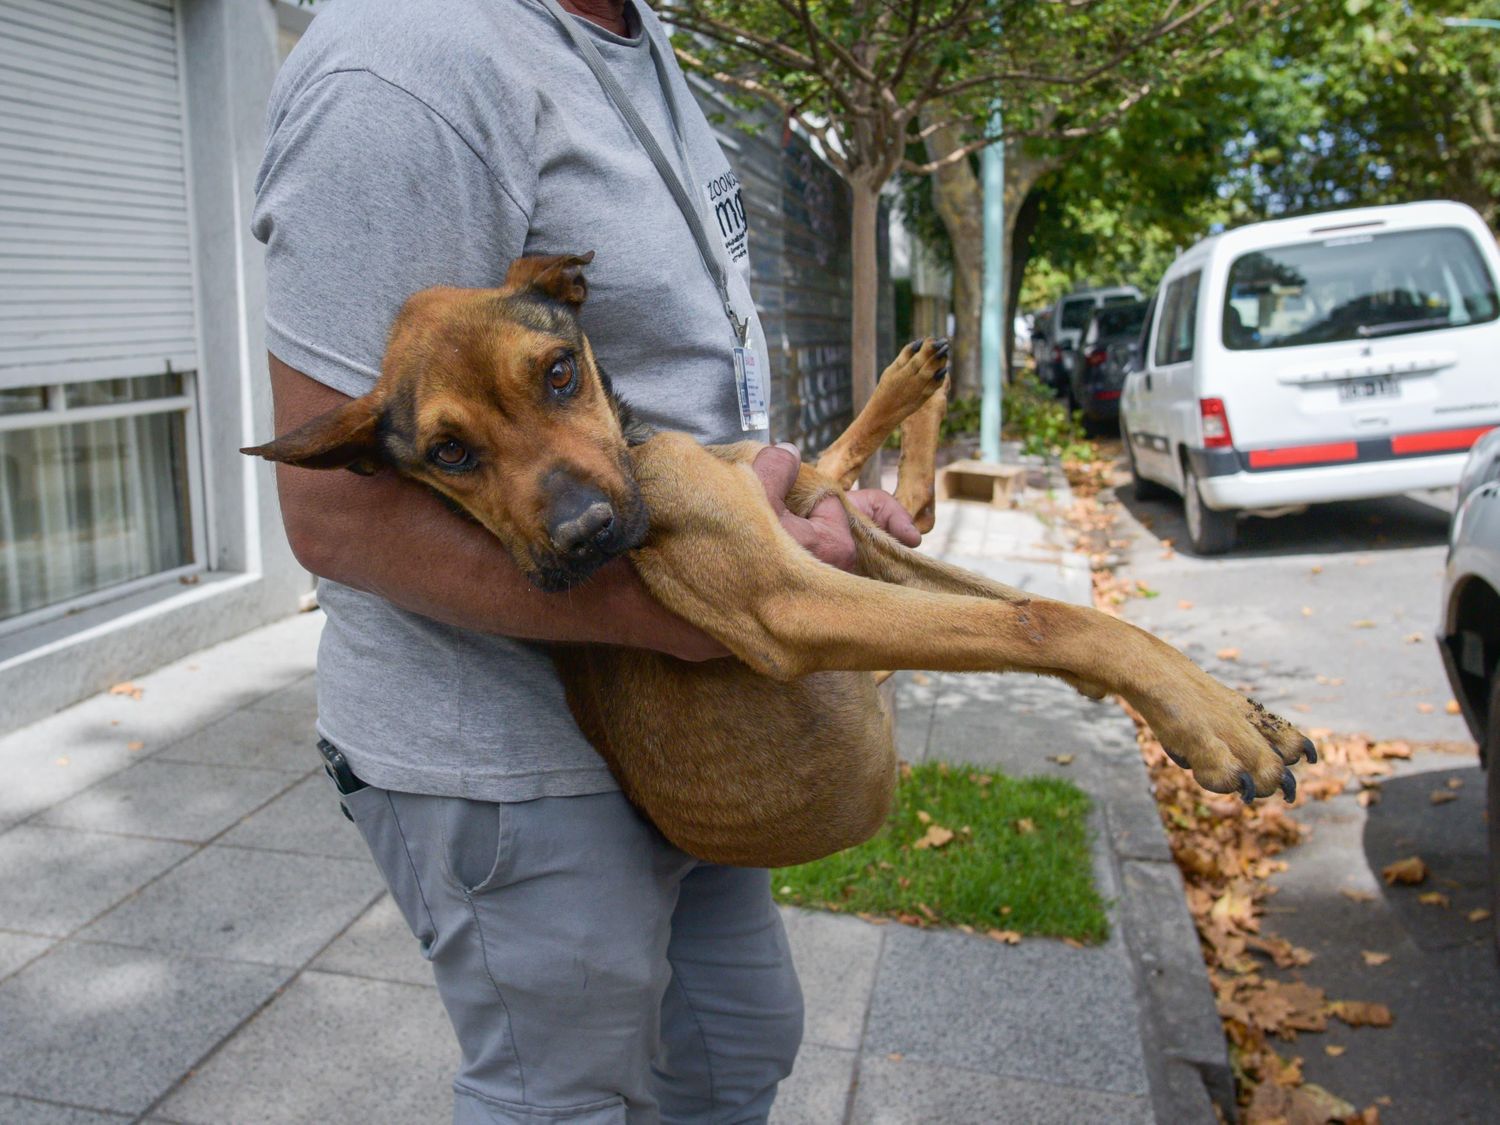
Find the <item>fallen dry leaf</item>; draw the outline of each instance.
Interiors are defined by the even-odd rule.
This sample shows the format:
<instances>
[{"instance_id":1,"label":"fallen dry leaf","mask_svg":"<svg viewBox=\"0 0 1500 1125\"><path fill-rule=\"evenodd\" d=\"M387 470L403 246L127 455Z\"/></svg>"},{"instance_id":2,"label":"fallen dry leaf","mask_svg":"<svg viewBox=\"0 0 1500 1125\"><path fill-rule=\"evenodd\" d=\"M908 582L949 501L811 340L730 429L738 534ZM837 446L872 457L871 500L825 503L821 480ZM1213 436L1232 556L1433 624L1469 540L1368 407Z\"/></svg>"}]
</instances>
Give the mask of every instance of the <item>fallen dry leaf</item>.
<instances>
[{"instance_id":1,"label":"fallen dry leaf","mask_svg":"<svg viewBox=\"0 0 1500 1125\"><path fill-rule=\"evenodd\" d=\"M1439 805L1458 800L1458 794L1454 791L1450 789L1434 790L1430 795L1430 802L1434 805Z\"/></svg>"},{"instance_id":2,"label":"fallen dry leaf","mask_svg":"<svg viewBox=\"0 0 1500 1125\"><path fill-rule=\"evenodd\" d=\"M1380 798L1380 792L1378 788L1368 788L1361 791L1356 797L1357 804L1361 807L1367 808L1379 802Z\"/></svg>"},{"instance_id":3,"label":"fallen dry leaf","mask_svg":"<svg viewBox=\"0 0 1500 1125\"><path fill-rule=\"evenodd\" d=\"M932 819L930 813L923 810L918 810L915 815L920 822L925 825L930 824Z\"/></svg>"},{"instance_id":4,"label":"fallen dry leaf","mask_svg":"<svg viewBox=\"0 0 1500 1125\"><path fill-rule=\"evenodd\" d=\"M1472 923L1483 922L1491 917L1491 911L1484 908L1476 908L1467 913L1467 919Z\"/></svg>"},{"instance_id":5,"label":"fallen dry leaf","mask_svg":"<svg viewBox=\"0 0 1500 1125\"><path fill-rule=\"evenodd\" d=\"M1049 760L1061 766L1069 766L1074 760L1076 755L1070 754L1049 755Z\"/></svg>"},{"instance_id":6,"label":"fallen dry leaf","mask_svg":"<svg viewBox=\"0 0 1500 1125\"><path fill-rule=\"evenodd\" d=\"M1324 1047L1325 1054L1331 1057L1338 1057L1344 1054L1347 1049L1343 1046L1330 1044Z\"/></svg>"},{"instance_id":7,"label":"fallen dry leaf","mask_svg":"<svg viewBox=\"0 0 1500 1125\"><path fill-rule=\"evenodd\" d=\"M134 752L138 752L144 748L144 742L139 740L134 740L126 744L127 751Z\"/></svg>"},{"instance_id":8,"label":"fallen dry leaf","mask_svg":"<svg viewBox=\"0 0 1500 1125\"><path fill-rule=\"evenodd\" d=\"M115 684L109 690L109 694L129 697L135 700L139 700L143 697L144 689L128 681Z\"/></svg>"},{"instance_id":9,"label":"fallen dry leaf","mask_svg":"<svg viewBox=\"0 0 1500 1125\"><path fill-rule=\"evenodd\" d=\"M1226 661L1236 661L1240 658L1241 650L1233 647L1219 649L1216 653L1218 659Z\"/></svg>"},{"instance_id":10,"label":"fallen dry leaf","mask_svg":"<svg viewBox=\"0 0 1500 1125\"><path fill-rule=\"evenodd\" d=\"M1021 818L1016 821L1014 826L1017 834L1024 835L1034 833L1037 827L1031 818Z\"/></svg>"},{"instance_id":11,"label":"fallen dry leaf","mask_svg":"<svg viewBox=\"0 0 1500 1125\"><path fill-rule=\"evenodd\" d=\"M1447 787L1454 790L1463 788L1465 783L1463 778L1457 777L1451 777L1446 780Z\"/></svg>"},{"instance_id":12,"label":"fallen dry leaf","mask_svg":"<svg viewBox=\"0 0 1500 1125\"><path fill-rule=\"evenodd\" d=\"M1421 643L1424 639L1420 631L1403 636L1404 643L1411 644Z\"/></svg>"},{"instance_id":13,"label":"fallen dry leaf","mask_svg":"<svg viewBox=\"0 0 1500 1125\"><path fill-rule=\"evenodd\" d=\"M1310 568L1310 572L1314 575L1322 574L1323 568L1321 565L1315 565Z\"/></svg>"},{"instance_id":14,"label":"fallen dry leaf","mask_svg":"<svg viewBox=\"0 0 1500 1125\"><path fill-rule=\"evenodd\" d=\"M1419 902L1424 905L1437 906L1443 908L1448 908L1450 904L1449 896L1442 892L1432 891L1422 893L1419 897Z\"/></svg>"},{"instance_id":15,"label":"fallen dry leaf","mask_svg":"<svg viewBox=\"0 0 1500 1125\"><path fill-rule=\"evenodd\" d=\"M1354 902L1359 903L1366 903L1375 901L1377 897L1375 894L1369 892L1347 888L1340 891L1341 895Z\"/></svg>"},{"instance_id":16,"label":"fallen dry leaf","mask_svg":"<svg viewBox=\"0 0 1500 1125\"><path fill-rule=\"evenodd\" d=\"M1435 709L1434 705L1426 702L1416 704L1417 710L1423 714L1430 714L1434 713Z\"/></svg>"},{"instance_id":17,"label":"fallen dry leaf","mask_svg":"<svg viewBox=\"0 0 1500 1125\"><path fill-rule=\"evenodd\" d=\"M986 936L993 940L1009 945L1015 945L1020 943L1021 935L1018 931L995 929L991 929L987 931Z\"/></svg>"},{"instance_id":18,"label":"fallen dry leaf","mask_svg":"<svg viewBox=\"0 0 1500 1125\"><path fill-rule=\"evenodd\" d=\"M1351 623L1351 628L1360 629L1372 629L1376 627L1376 623L1372 620L1368 619L1359 619Z\"/></svg>"},{"instance_id":19,"label":"fallen dry leaf","mask_svg":"<svg viewBox=\"0 0 1500 1125\"><path fill-rule=\"evenodd\" d=\"M1460 707L1456 699L1450 698L1444 705L1445 712L1450 715L1457 715L1461 713Z\"/></svg>"},{"instance_id":20,"label":"fallen dry leaf","mask_svg":"<svg viewBox=\"0 0 1500 1125\"><path fill-rule=\"evenodd\" d=\"M1311 606L1301 606L1301 615L1305 617L1312 617L1314 612Z\"/></svg>"},{"instance_id":21,"label":"fallen dry leaf","mask_svg":"<svg viewBox=\"0 0 1500 1125\"><path fill-rule=\"evenodd\" d=\"M953 840L955 835L953 831L939 825L933 824L928 827L925 835L913 843L913 847L917 849L940 848L945 846Z\"/></svg>"},{"instance_id":22,"label":"fallen dry leaf","mask_svg":"<svg viewBox=\"0 0 1500 1125\"><path fill-rule=\"evenodd\" d=\"M913 672L911 676L911 682L918 686L928 686L931 682L931 677L922 672Z\"/></svg>"},{"instance_id":23,"label":"fallen dry leaf","mask_svg":"<svg viewBox=\"0 0 1500 1125\"><path fill-rule=\"evenodd\" d=\"M57 766L66 767L70 765L70 758L66 756L62 756L55 759L55 763Z\"/></svg>"},{"instance_id":24,"label":"fallen dry leaf","mask_svg":"<svg viewBox=\"0 0 1500 1125\"><path fill-rule=\"evenodd\" d=\"M1393 1022L1393 1017L1388 1007L1381 1003L1358 1001L1335 1001L1327 1006L1330 1014L1352 1027L1370 1026L1375 1027L1390 1027Z\"/></svg>"},{"instance_id":25,"label":"fallen dry leaf","mask_svg":"<svg viewBox=\"0 0 1500 1125\"><path fill-rule=\"evenodd\" d=\"M1179 600L1177 605L1180 610L1190 610L1194 608L1194 603L1188 600Z\"/></svg>"},{"instance_id":26,"label":"fallen dry leaf","mask_svg":"<svg viewBox=\"0 0 1500 1125\"><path fill-rule=\"evenodd\" d=\"M904 1058L904 1054L900 1052L892 1052L887 1055L888 1061L895 1062L901 1062Z\"/></svg>"},{"instance_id":27,"label":"fallen dry leaf","mask_svg":"<svg viewBox=\"0 0 1500 1125\"><path fill-rule=\"evenodd\" d=\"M1409 885L1419 884L1426 879L1428 872L1427 866L1419 856L1411 856L1393 863L1382 869L1382 875L1388 885L1404 884Z\"/></svg>"},{"instance_id":28,"label":"fallen dry leaf","mask_svg":"<svg viewBox=\"0 0 1500 1125\"><path fill-rule=\"evenodd\" d=\"M1377 967L1384 964L1390 960L1391 955L1387 953L1367 950L1362 950L1361 955L1366 965L1372 967Z\"/></svg>"}]
</instances>

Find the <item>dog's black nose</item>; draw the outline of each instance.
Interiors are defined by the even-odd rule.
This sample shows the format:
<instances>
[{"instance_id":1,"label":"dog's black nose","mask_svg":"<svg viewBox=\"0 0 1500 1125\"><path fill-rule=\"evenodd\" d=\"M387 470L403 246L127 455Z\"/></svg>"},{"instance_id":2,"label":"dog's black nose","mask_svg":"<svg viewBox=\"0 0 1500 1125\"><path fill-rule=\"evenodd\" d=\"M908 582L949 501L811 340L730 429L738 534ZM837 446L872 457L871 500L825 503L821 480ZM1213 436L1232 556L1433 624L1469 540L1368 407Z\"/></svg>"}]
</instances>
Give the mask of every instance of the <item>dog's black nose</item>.
<instances>
[{"instance_id":1,"label":"dog's black nose","mask_svg":"<svg viewBox=\"0 0 1500 1125\"><path fill-rule=\"evenodd\" d=\"M554 547L561 554L573 557L584 557L597 553L607 553L611 550L617 521L613 507L605 495L592 487L578 487L569 490L555 501L551 509L548 532Z\"/></svg>"}]
</instances>

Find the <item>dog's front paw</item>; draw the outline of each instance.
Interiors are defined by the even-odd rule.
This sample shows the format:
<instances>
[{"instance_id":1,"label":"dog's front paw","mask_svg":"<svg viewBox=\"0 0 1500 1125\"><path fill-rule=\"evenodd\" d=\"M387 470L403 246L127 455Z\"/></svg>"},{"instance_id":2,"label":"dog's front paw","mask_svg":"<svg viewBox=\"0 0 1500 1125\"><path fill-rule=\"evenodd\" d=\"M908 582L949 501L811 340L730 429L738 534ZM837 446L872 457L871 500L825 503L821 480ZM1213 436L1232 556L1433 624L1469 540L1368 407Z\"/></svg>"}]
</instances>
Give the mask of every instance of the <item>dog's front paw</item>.
<instances>
[{"instance_id":1,"label":"dog's front paw","mask_svg":"<svg viewBox=\"0 0 1500 1125\"><path fill-rule=\"evenodd\" d=\"M1288 803L1296 798L1296 779L1291 767L1301 759L1316 763L1316 750L1312 741L1290 722L1205 676L1201 690L1164 701L1152 701L1139 708L1169 757L1180 766L1190 770L1198 784L1213 792L1239 794L1247 804L1280 791Z\"/></svg>"}]
</instances>

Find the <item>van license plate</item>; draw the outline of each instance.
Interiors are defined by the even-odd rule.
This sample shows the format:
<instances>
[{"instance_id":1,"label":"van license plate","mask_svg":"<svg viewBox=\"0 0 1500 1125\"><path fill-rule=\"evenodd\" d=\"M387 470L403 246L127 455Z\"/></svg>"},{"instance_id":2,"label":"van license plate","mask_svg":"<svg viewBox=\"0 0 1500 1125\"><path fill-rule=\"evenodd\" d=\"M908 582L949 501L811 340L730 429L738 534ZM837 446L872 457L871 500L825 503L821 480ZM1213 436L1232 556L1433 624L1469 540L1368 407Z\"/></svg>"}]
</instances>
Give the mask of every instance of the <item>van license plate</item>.
<instances>
[{"instance_id":1,"label":"van license plate","mask_svg":"<svg viewBox=\"0 0 1500 1125\"><path fill-rule=\"evenodd\" d=\"M1399 382L1392 376L1386 375L1340 382L1337 385L1340 402L1350 402L1378 398L1398 397L1400 393Z\"/></svg>"}]
</instances>

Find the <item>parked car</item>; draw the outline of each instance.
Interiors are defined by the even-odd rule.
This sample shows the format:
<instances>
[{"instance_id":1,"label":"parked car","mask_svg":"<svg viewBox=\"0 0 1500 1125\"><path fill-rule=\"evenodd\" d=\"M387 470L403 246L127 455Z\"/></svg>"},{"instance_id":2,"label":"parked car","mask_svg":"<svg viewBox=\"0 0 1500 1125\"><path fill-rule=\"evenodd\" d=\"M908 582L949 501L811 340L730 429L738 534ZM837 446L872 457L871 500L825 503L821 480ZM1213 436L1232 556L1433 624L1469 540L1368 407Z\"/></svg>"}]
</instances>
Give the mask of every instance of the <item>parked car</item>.
<instances>
[{"instance_id":1,"label":"parked car","mask_svg":"<svg viewBox=\"0 0 1500 1125\"><path fill-rule=\"evenodd\" d=\"M1448 560L1442 596L1438 643L1446 671L1463 715L1480 748L1481 762L1487 773L1488 822L1492 911L1497 949L1500 954L1500 760L1500 625L1500 429L1495 429L1476 442L1461 473L1450 534Z\"/></svg>"},{"instance_id":2,"label":"parked car","mask_svg":"<svg viewBox=\"0 0 1500 1125\"><path fill-rule=\"evenodd\" d=\"M1203 240L1175 260L1162 280L1140 369L1128 376L1120 403L1125 452L1140 495L1169 490L1183 496L1190 542L1200 554L1227 551L1235 542L1237 513L1452 486L1475 439L1500 421L1494 358L1500 354L1500 250L1477 213L1460 203L1429 202L1349 210L1250 225Z\"/></svg>"},{"instance_id":3,"label":"parked car","mask_svg":"<svg viewBox=\"0 0 1500 1125\"><path fill-rule=\"evenodd\" d=\"M1150 307L1144 300L1121 304L1104 305L1094 309L1082 335L1078 351L1079 361L1072 365L1068 394L1069 406L1082 412L1086 425L1098 429L1116 424L1119 414L1119 403L1126 374L1139 355L1141 333Z\"/></svg>"},{"instance_id":4,"label":"parked car","mask_svg":"<svg viewBox=\"0 0 1500 1125\"><path fill-rule=\"evenodd\" d=\"M1051 319L1052 311L1050 307L1038 311L1032 315L1032 330L1028 345L1029 351L1039 375L1042 373L1044 366L1050 359L1051 341Z\"/></svg>"},{"instance_id":5,"label":"parked car","mask_svg":"<svg viewBox=\"0 0 1500 1125\"><path fill-rule=\"evenodd\" d=\"M1102 306L1137 302L1143 296L1134 285L1081 290L1059 298L1052 310L1050 339L1051 353L1039 367L1043 380L1060 395L1066 395L1080 339L1094 309Z\"/></svg>"}]
</instances>

